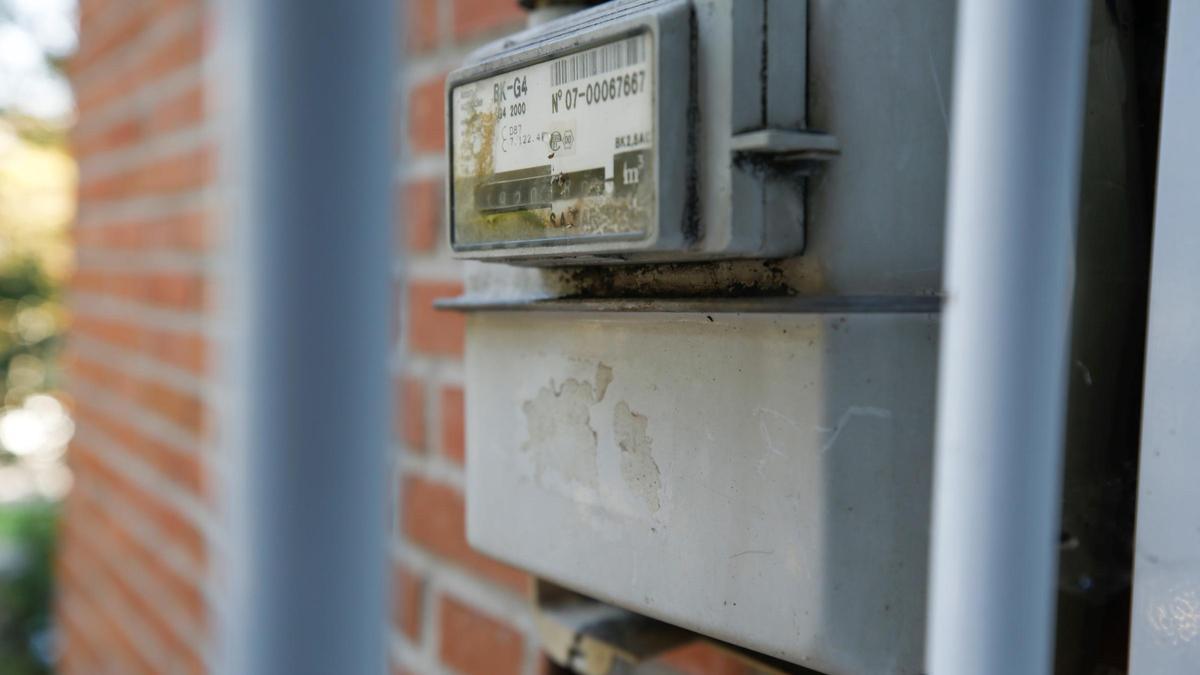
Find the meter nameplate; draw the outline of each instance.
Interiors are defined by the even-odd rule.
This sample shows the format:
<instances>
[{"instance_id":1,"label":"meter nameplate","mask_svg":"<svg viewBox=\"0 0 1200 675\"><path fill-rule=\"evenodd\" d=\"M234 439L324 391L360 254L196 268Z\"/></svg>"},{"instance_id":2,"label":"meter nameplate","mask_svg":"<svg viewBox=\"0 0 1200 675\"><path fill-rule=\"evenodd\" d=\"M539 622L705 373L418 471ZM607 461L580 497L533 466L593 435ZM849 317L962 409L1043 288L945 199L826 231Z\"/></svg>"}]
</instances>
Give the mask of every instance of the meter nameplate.
<instances>
[{"instance_id":1,"label":"meter nameplate","mask_svg":"<svg viewBox=\"0 0 1200 675\"><path fill-rule=\"evenodd\" d=\"M652 231L657 197L654 176L655 111L653 39L648 31L530 66L454 87L450 95L452 146L452 233L455 249L465 249L645 238Z\"/></svg>"}]
</instances>

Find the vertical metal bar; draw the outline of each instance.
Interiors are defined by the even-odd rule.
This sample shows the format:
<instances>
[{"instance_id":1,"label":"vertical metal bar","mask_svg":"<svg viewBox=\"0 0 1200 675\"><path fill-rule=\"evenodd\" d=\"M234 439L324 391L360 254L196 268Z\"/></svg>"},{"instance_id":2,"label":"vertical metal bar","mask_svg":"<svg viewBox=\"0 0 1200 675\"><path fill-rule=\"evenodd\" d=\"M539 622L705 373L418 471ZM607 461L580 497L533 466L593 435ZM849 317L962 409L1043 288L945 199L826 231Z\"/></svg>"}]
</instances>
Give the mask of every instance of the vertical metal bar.
<instances>
[{"instance_id":1,"label":"vertical metal bar","mask_svg":"<svg viewBox=\"0 0 1200 675\"><path fill-rule=\"evenodd\" d=\"M1200 169L1195 161L1200 154L1200 136L1194 127L1200 118L1200 2L1171 2L1166 60L1154 236L1140 466L1130 665L1130 675L1200 672L1200 537L1196 527L1200 520L1197 479L1200 474L1200 354L1196 347L1200 326L1200 270L1196 267L1200 246L1200 189Z\"/></svg>"},{"instance_id":2,"label":"vertical metal bar","mask_svg":"<svg viewBox=\"0 0 1200 675\"><path fill-rule=\"evenodd\" d=\"M948 212L945 308L941 347L927 659L931 675L1037 675L1051 670L1071 288L1084 89L1088 4L1083 0L963 0L959 9Z\"/></svg>"},{"instance_id":3,"label":"vertical metal bar","mask_svg":"<svg viewBox=\"0 0 1200 675\"><path fill-rule=\"evenodd\" d=\"M390 406L388 364L392 289L391 231L393 83L397 65L395 2L330 2L326 0L230 0L218 7L219 64L214 69L232 123L221 149L233 189L228 232L234 262L225 281L231 324L226 439L228 474L227 598L221 613L219 672L252 675L384 673L386 665L387 456Z\"/></svg>"}]
</instances>

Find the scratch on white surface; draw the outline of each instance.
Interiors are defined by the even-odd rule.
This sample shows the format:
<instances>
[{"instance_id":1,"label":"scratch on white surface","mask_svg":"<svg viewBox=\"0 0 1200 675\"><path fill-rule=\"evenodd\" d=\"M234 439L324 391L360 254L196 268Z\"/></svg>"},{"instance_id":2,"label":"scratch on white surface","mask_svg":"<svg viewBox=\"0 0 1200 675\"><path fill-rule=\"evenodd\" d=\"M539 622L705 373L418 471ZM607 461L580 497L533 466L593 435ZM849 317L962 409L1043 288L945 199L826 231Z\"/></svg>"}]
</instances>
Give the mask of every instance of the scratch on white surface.
<instances>
[{"instance_id":1,"label":"scratch on white surface","mask_svg":"<svg viewBox=\"0 0 1200 675\"><path fill-rule=\"evenodd\" d=\"M834 428L818 427L818 431L830 434L821 448L822 453L829 451L834 445L843 431L852 419L856 417L865 417L888 420L894 418L891 410L876 407L862 406L851 406L844 411L839 418Z\"/></svg>"},{"instance_id":2,"label":"scratch on white surface","mask_svg":"<svg viewBox=\"0 0 1200 675\"><path fill-rule=\"evenodd\" d=\"M945 100L935 62L933 58L932 52L927 46L927 56L931 74L936 92L940 110L944 125L948 136L949 132L949 123Z\"/></svg>"},{"instance_id":3,"label":"scratch on white surface","mask_svg":"<svg viewBox=\"0 0 1200 675\"><path fill-rule=\"evenodd\" d=\"M781 430L777 428L774 435L771 430L772 423L782 423L796 432L800 432L800 426L795 420L775 410L764 408L756 408L753 413L758 417L760 434L767 448L767 452L755 463L756 472L760 478L766 478L766 465L771 456L786 457L784 452L776 441L784 442L782 438L777 439L778 436L782 436L788 432L786 428Z\"/></svg>"},{"instance_id":4,"label":"scratch on white surface","mask_svg":"<svg viewBox=\"0 0 1200 675\"><path fill-rule=\"evenodd\" d=\"M730 559L734 559L748 555L774 555L774 550L753 550L745 550L730 556Z\"/></svg>"},{"instance_id":5,"label":"scratch on white surface","mask_svg":"<svg viewBox=\"0 0 1200 675\"><path fill-rule=\"evenodd\" d=\"M758 408L753 412L759 417L759 423L760 433L770 452L778 456L782 457L786 456L777 444L775 437L771 432L768 420L770 418L783 423L797 431L800 431L800 425L793 419L777 411L766 408Z\"/></svg>"}]
</instances>

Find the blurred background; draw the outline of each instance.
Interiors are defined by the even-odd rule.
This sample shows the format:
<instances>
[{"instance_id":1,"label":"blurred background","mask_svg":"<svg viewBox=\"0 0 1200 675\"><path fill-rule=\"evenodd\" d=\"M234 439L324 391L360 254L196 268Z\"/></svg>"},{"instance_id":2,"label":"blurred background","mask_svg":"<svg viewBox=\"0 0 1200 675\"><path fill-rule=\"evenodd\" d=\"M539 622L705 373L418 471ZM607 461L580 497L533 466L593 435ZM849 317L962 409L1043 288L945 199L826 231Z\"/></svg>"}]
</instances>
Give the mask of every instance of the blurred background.
<instances>
[{"instance_id":1,"label":"blurred background","mask_svg":"<svg viewBox=\"0 0 1200 675\"><path fill-rule=\"evenodd\" d=\"M0 390L4 398L0 418L0 673L18 675L52 672L54 636L51 619L52 563L60 502L72 483L63 455L75 429L62 388L58 357L66 323L62 288L73 266L68 227L74 218L76 167L67 149L67 134L74 117L74 104L63 66L78 44L75 0L0 0L0 326Z\"/></svg>"}]
</instances>

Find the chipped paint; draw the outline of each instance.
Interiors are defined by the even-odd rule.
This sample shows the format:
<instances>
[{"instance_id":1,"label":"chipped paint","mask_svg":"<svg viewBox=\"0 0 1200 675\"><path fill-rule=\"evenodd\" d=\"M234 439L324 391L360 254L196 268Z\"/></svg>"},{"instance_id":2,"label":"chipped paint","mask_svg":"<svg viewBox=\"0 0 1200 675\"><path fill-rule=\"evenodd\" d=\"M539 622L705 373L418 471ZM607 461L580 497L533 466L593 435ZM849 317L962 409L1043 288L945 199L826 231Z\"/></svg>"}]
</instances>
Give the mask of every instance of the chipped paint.
<instances>
[{"instance_id":1,"label":"chipped paint","mask_svg":"<svg viewBox=\"0 0 1200 675\"><path fill-rule=\"evenodd\" d=\"M603 363L597 363L594 382L571 377L558 386L553 379L538 391L533 399L525 401L522 406L528 429L528 439L521 449L531 455L539 481L544 471L551 470L570 482L595 487L598 481L597 451L598 435L592 426L591 407L603 400L613 379L613 368Z\"/></svg>"},{"instance_id":2,"label":"chipped paint","mask_svg":"<svg viewBox=\"0 0 1200 675\"><path fill-rule=\"evenodd\" d=\"M598 475L596 458L597 435L591 424L590 408L596 401L592 383L572 378L557 386L553 380L546 386L542 387L534 398L525 402L522 407L527 423L529 436L522 449L531 455L539 478L547 469L570 481L589 486L596 486Z\"/></svg>"},{"instance_id":3,"label":"chipped paint","mask_svg":"<svg viewBox=\"0 0 1200 675\"><path fill-rule=\"evenodd\" d=\"M658 512L661 507L661 478L660 469L652 454L652 440L647 434L648 420L646 416L633 412L625 401L621 401L616 406L613 419L614 433L621 451L620 458L620 469L623 480L633 493L643 501L652 513Z\"/></svg>"}]
</instances>

